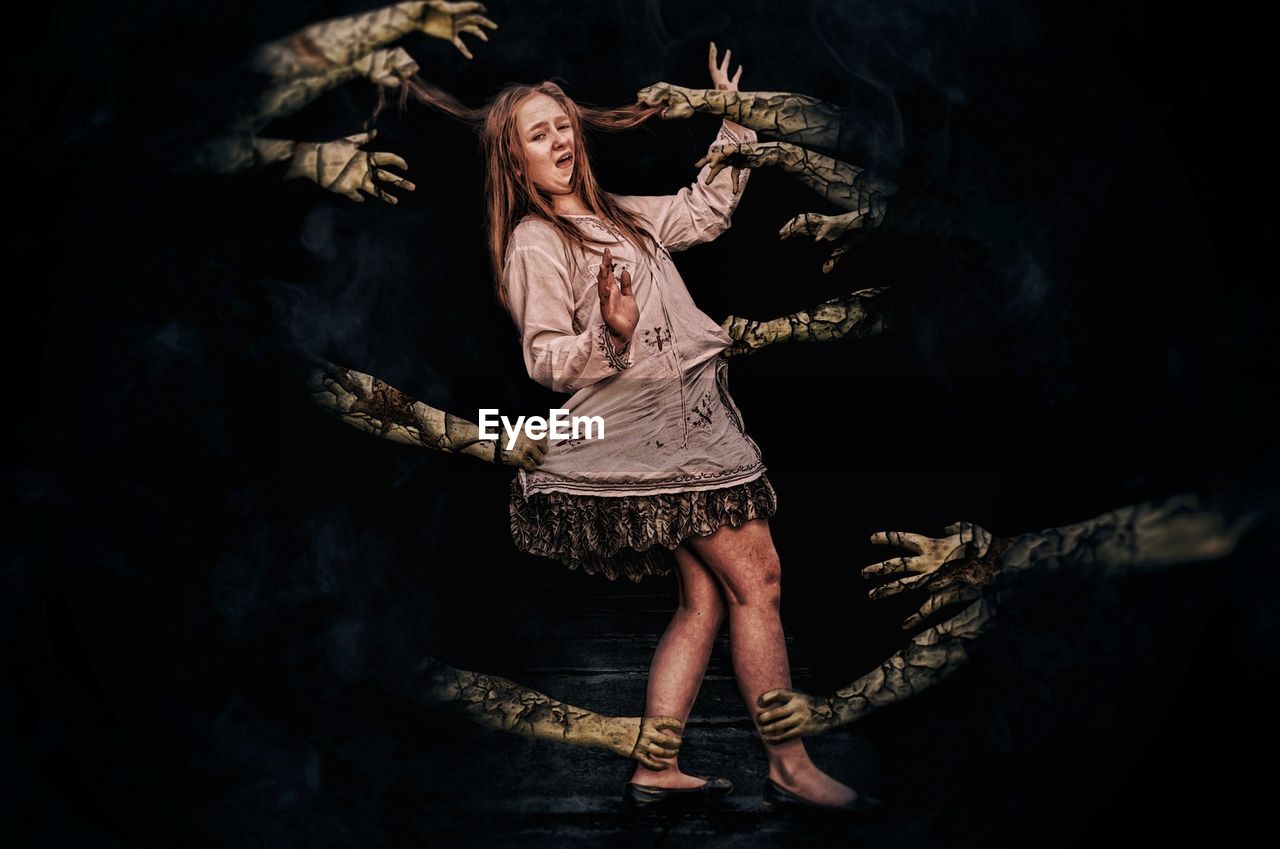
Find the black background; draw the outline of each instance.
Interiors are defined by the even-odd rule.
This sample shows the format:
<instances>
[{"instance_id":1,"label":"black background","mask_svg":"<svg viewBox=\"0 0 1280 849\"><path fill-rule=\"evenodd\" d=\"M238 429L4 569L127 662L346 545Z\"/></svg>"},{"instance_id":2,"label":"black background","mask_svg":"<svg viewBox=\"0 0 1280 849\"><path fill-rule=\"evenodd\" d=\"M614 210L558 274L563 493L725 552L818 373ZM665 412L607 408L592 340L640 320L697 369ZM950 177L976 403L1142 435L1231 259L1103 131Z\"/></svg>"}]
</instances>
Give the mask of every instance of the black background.
<instances>
[{"instance_id":1,"label":"black background","mask_svg":"<svg viewBox=\"0 0 1280 849\"><path fill-rule=\"evenodd\" d=\"M252 46L362 3L221 3L38 8L21 14L6 61L9 276L14 523L3 577L8 800L22 845L254 845L397 845L409 826L344 799L396 761L386 739L430 767L438 733L409 697L413 664L425 654L516 678L569 600L601 581L515 552L506 527L507 469L376 441L328 419L306 400L294 352L304 348L383 378L428 403L471 418L480 406L531 415L556 402L524 375L513 329L493 300L483 242L479 156L469 132L419 105L381 115L376 147L404 155L418 189L396 206L348 201L272 171L212 179L175 174L183 153L223 125L255 83L239 62ZM899 320L892 335L826 346L783 346L732 363L733 392L780 493L774 533L785 571L784 623L816 663L815 691L846 683L898 648L911 598L869 603L857 568L880 558L866 537L885 527L932 532L961 517L1007 535L1082 520L1111 508L1180 491L1205 490L1235 508L1273 492L1276 472L1273 228L1265 34L1240 3L1196 11L1133 3L757 3L491 2L499 29L469 63L441 41L407 39L425 77L474 105L508 82L555 78L579 101L620 105L657 79L701 87L711 38L745 64L742 88L805 92L857 110L900 146L909 206L826 276L821 246L775 239L780 224L801 211L834 211L782 173L755 173L728 234L676 258L697 302L710 316L772 317L866 285L892 286ZM1143 846L1179 836L1229 837L1267 797L1239 771L1276 753L1261 690L1276 679L1275 527L1263 525L1230 559L1105 586L1057 585L1016 618L1017 638L958 680L858 726L878 746L886 795L953 818L929 838L953 845L1072 842L1112 834ZM597 177L614 193L663 194L686 184L717 123L705 116L592 139ZM321 140L361 130L376 96L358 80L326 96L267 134ZM302 837L299 821L338 824Z\"/></svg>"}]
</instances>

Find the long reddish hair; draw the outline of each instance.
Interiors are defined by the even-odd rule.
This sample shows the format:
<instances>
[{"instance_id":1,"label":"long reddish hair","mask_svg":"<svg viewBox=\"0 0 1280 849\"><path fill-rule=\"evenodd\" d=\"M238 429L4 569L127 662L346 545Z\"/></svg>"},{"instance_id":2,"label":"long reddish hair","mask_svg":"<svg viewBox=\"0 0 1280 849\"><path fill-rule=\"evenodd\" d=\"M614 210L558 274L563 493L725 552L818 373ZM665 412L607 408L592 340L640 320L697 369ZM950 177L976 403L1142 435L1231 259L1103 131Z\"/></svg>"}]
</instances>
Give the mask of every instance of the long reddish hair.
<instances>
[{"instance_id":1,"label":"long reddish hair","mask_svg":"<svg viewBox=\"0 0 1280 849\"><path fill-rule=\"evenodd\" d=\"M575 164L570 186L592 213L615 226L634 245L652 259L657 243L638 217L622 208L600 188L591 169L583 126L612 131L631 129L661 112L662 107L637 104L605 110L575 103L558 85L549 81L535 85L509 84L482 109L467 107L447 93L416 75L404 81L399 91L401 108L409 97L439 110L479 133L485 164L486 216L488 247L494 275L495 292L503 308L509 312L509 303L501 280L510 236L521 218L531 216L548 222L565 241L585 248L586 241L599 242L555 213L549 197L537 188L529 177L515 120L517 110L528 97L540 93L552 97L568 115L575 139ZM380 87L374 121L385 105L384 92Z\"/></svg>"},{"instance_id":2,"label":"long reddish hair","mask_svg":"<svg viewBox=\"0 0 1280 849\"><path fill-rule=\"evenodd\" d=\"M496 296L503 307L509 311L508 300L501 280L508 244L516 225L525 217L540 219L553 227L564 241L584 248L591 239L575 224L556 214L550 197L536 187L530 178L515 120L517 110L525 100L538 93L552 97L567 113L575 140L575 162L569 190L578 195L591 213L614 225L628 241L652 258L657 244L637 216L621 208L598 184L591 167L583 124L615 130L636 126L658 112L660 108L637 105L613 110L600 110L578 106L556 83L544 82L537 85L512 85L502 90L488 105L480 135L485 164L486 218L489 252L494 274Z\"/></svg>"}]
</instances>

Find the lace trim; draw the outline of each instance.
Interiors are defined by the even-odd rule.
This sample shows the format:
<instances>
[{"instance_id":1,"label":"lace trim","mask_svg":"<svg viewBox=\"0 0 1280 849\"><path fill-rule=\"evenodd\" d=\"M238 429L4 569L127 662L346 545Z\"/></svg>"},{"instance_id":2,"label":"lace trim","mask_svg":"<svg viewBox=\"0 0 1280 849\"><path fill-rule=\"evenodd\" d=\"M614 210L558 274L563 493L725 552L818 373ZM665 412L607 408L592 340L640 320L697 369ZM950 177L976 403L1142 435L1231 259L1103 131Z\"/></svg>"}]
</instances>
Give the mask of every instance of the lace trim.
<instances>
[{"instance_id":1,"label":"lace trim","mask_svg":"<svg viewBox=\"0 0 1280 849\"><path fill-rule=\"evenodd\" d=\"M522 495L518 477L511 482L510 525L516 548L530 554L559 559L571 568L604 575L613 581L622 575L637 583L646 575L671 574L674 564L672 550L689 537L709 535L725 524L736 528L753 519L772 517L778 508L776 494L765 473L753 481L719 489L667 494L605 497L551 492Z\"/></svg>"}]
</instances>

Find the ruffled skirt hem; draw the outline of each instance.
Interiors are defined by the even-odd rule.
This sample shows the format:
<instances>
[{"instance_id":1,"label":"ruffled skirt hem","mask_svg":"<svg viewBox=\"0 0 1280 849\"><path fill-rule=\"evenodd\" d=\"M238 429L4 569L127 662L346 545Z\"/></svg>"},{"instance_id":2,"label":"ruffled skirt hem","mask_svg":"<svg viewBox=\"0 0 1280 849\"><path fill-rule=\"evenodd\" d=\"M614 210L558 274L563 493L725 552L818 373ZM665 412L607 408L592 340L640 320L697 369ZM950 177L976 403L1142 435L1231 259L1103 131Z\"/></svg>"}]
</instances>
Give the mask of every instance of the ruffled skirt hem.
<instances>
[{"instance_id":1,"label":"ruffled skirt hem","mask_svg":"<svg viewBox=\"0 0 1280 849\"><path fill-rule=\"evenodd\" d=\"M725 488L665 494L622 496L595 496L556 492L533 493L526 498L521 491L518 477L512 480L510 504L510 528L516 548L527 553L561 560L571 568L616 579L623 576L637 582L647 575L670 575L674 565L673 550L690 537L710 535L725 524L736 528L753 519L773 517L777 507L776 493L764 472L754 480Z\"/></svg>"}]
</instances>

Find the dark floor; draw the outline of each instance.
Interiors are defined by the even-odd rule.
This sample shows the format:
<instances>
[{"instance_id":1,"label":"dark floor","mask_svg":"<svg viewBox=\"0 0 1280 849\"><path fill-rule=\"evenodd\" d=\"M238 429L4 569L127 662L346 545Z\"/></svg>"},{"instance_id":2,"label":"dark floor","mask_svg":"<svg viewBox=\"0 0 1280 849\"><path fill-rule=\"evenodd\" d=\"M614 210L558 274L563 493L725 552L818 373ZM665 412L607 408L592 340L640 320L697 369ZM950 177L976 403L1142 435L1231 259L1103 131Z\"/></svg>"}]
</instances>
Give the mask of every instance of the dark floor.
<instances>
[{"instance_id":1,"label":"dark floor","mask_svg":"<svg viewBox=\"0 0 1280 849\"><path fill-rule=\"evenodd\" d=\"M726 633L721 634L687 729L681 755L682 768L691 774L725 776L736 788L717 811L676 815L625 814L620 795L632 766L607 753L507 735L469 726L452 728L441 766L454 777L447 788L431 783L416 789L431 800L422 812L422 834L435 845L642 846L847 846L864 836L878 846L917 846L928 821L915 814L880 812L870 819L851 820L838 815L800 821L765 811L760 794L767 766L732 674ZM525 683L566 701L617 715L633 714L643 704L648 665L671 610L673 596L663 587L653 590L601 582L562 621L553 640L537 647L538 661L524 674ZM869 741L855 733L834 733L806 741L818 765L852 786L878 794L877 754ZM805 658L789 638L794 680L801 686L811 674ZM476 757L477 750L502 751L496 758Z\"/></svg>"}]
</instances>

